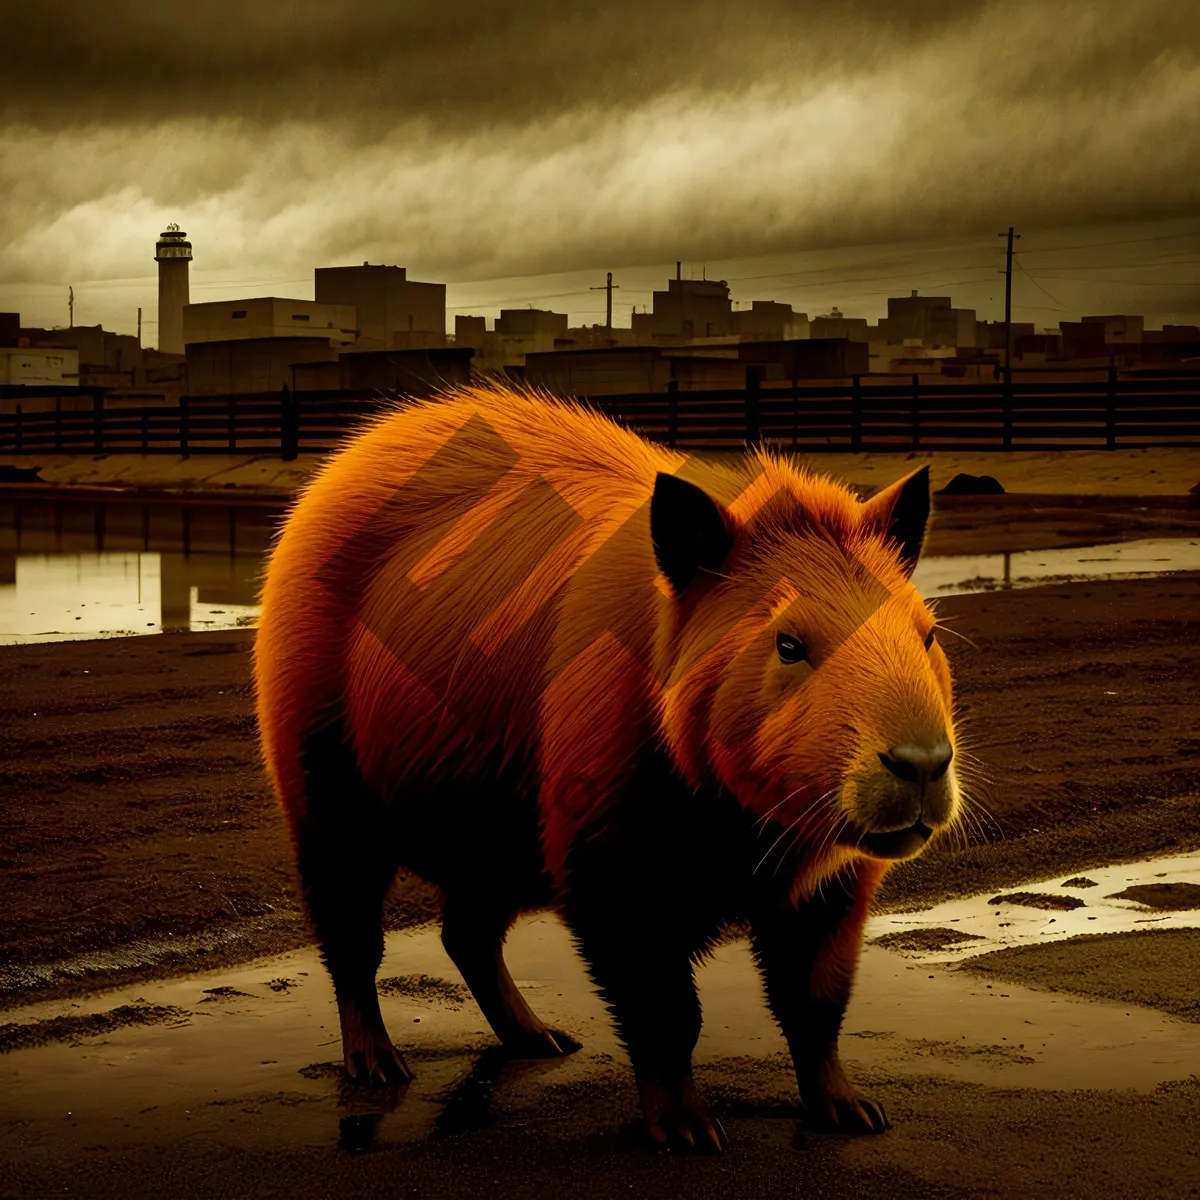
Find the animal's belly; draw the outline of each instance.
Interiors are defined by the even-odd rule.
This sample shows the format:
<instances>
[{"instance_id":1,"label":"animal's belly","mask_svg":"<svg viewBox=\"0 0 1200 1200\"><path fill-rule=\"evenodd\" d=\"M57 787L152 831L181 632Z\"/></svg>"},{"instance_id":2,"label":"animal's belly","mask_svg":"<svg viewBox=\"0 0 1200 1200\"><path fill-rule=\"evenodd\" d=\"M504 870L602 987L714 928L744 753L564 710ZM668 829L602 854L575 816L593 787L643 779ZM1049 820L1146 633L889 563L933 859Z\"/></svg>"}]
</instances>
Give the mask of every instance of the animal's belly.
<instances>
[{"instance_id":1,"label":"animal's belly","mask_svg":"<svg viewBox=\"0 0 1200 1200\"><path fill-rule=\"evenodd\" d=\"M513 912L549 905L553 899L551 883L545 869L540 838L536 787L523 760L501 765L493 760L480 771L447 771L425 776L409 775L383 788L390 835L399 847L401 866L444 890L450 896L464 891L485 892Z\"/></svg>"}]
</instances>

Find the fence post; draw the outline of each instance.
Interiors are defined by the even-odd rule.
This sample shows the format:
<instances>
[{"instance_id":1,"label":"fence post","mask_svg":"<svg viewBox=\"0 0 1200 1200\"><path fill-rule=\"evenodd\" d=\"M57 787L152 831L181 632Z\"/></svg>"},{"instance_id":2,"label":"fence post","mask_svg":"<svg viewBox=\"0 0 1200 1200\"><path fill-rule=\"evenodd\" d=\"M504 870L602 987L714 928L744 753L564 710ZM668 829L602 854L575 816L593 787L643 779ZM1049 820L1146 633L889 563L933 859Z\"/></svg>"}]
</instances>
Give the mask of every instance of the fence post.
<instances>
[{"instance_id":1,"label":"fence post","mask_svg":"<svg viewBox=\"0 0 1200 1200\"><path fill-rule=\"evenodd\" d=\"M857 374L852 377L850 443L851 452L858 453L862 451L862 395L861 376Z\"/></svg>"},{"instance_id":2,"label":"fence post","mask_svg":"<svg viewBox=\"0 0 1200 1200\"><path fill-rule=\"evenodd\" d=\"M190 397L183 394L180 398L179 429L179 447L181 455L187 456L189 452L189 415Z\"/></svg>"},{"instance_id":3,"label":"fence post","mask_svg":"<svg viewBox=\"0 0 1200 1200\"><path fill-rule=\"evenodd\" d=\"M294 461L298 453L298 406L287 384L282 387L280 402L280 452L282 461Z\"/></svg>"},{"instance_id":4,"label":"fence post","mask_svg":"<svg viewBox=\"0 0 1200 1200\"><path fill-rule=\"evenodd\" d=\"M148 452L149 412L148 408L143 408L141 415L141 442L143 454Z\"/></svg>"},{"instance_id":5,"label":"fence post","mask_svg":"<svg viewBox=\"0 0 1200 1200\"><path fill-rule=\"evenodd\" d=\"M62 408L62 396L56 396L55 401L55 453L62 453L63 447Z\"/></svg>"},{"instance_id":6,"label":"fence post","mask_svg":"<svg viewBox=\"0 0 1200 1200\"><path fill-rule=\"evenodd\" d=\"M18 403L15 407L14 416L14 448L15 454L19 455L23 453L23 413L21 404Z\"/></svg>"},{"instance_id":7,"label":"fence post","mask_svg":"<svg viewBox=\"0 0 1200 1200\"><path fill-rule=\"evenodd\" d=\"M236 433L235 402L232 396L228 400L227 429L228 450L232 452L236 450Z\"/></svg>"},{"instance_id":8,"label":"fence post","mask_svg":"<svg viewBox=\"0 0 1200 1200\"><path fill-rule=\"evenodd\" d=\"M745 439L748 445L756 445L760 440L759 400L763 367L756 365L746 367L745 384Z\"/></svg>"},{"instance_id":9,"label":"fence post","mask_svg":"<svg viewBox=\"0 0 1200 1200\"><path fill-rule=\"evenodd\" d=\"M1114 361L1109 370L1106 391L1106 411L1105 415L1106 449L1116 449L1116 409L1117 387L1117 373Z\"/></svg>"},{"instance_id":10,"label":"fence post","mask_svg":"<svg viewBox=\"0 0 1200 1200\"><path fill-rule=\"evenodd\" d=\"M104 445L103 425L104 415L104 398L102 394L95 394L93 398L93 447L95 454L103 453Z\"/></svg>"},{"instance_id":11,"label":"fence post","mask_svg":"<svg viewBox=\"0 0 1200 1200\"><path fill-rule=\"evenodd\" d=\"M672 378L666 382L668 418L668 446L672 449L676 448L679 432L679 418L678 379Z\"/></svg>"},{"instance_id":12,"label":"fence post","mask_svg":"<svg viewBox=\"0 0 1200 1200\"><path fill-rule=\"evenodd\" d=\"M1011 368L1006 367L1004 373L1002 387L1003 450L1012 450L1013 434L1013 397Z\"/></svg>"},{"instance_id":13,"label":"fence post","mask_svg":"<svg viewBox=\"0 0 1200 1200\"><path fill-rule=\"evenodd\" d=\"M910 440L912 448L917 448L921 445L920 424L920 374L913 374L911 378L910 419Z\"/></svg>"},{"instance_id":14,"label":"fence post","mask_svg":"<svg viewBox=\"0 0 1200 1200\"><path fill-rule=\"evenodd\" d=\"M792 446L794 451L798 449L799 415L798 370L795 358L795 351L793 347L793 369L791 385L792 413L793 417Z\"/></svg>"}]
</instances>

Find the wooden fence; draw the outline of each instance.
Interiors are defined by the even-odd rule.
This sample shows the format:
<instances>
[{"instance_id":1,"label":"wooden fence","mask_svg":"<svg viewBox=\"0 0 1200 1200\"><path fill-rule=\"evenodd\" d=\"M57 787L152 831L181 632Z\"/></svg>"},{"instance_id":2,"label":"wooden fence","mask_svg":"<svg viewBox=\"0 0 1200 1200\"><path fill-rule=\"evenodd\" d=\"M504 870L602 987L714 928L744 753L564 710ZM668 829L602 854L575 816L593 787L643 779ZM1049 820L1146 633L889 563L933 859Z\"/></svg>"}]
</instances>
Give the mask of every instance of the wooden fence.
<instances>
[{"instance_id":1,"label":"wooden fence","mask_svg":"<svg viewBox=\"0 0 1200 1200\"><path fill-rule=\"evenodd\" d=\"M928 383L915 376L905 383L858 377L846 384L774 385L750 371L746 389L654 393L594 398L585 402L657 441L694 450L733 448L758 440L809 452L883 450L989 450L1086 448L1200 447L1200 376L1120 377L1113 371L1101 382ZM365 419L394 400L373 391L293 392L286 388L280 393L184 398L175 404L138 408L106 404L103 395L93 397L91 411L63 409L0 414L0 454L102 453L271 453L290 460L300 453L329 451Z\"/></svg>"}]
</instances>

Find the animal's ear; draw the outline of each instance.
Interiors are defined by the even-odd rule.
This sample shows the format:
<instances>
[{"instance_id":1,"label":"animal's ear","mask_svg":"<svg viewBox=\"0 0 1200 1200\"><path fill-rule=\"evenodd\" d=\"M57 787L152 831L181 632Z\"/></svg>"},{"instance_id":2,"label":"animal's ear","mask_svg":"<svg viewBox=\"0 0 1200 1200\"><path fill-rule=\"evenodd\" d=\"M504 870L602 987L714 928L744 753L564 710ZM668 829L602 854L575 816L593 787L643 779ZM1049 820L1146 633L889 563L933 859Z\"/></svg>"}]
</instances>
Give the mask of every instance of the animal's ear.
<instances>
[{"instance_id":1,"label":"animal's ear","mask_svg":"<svg viewBox=\"0 0 1200 1200\"><path fill-rule=\"evenodd\" d=\"M926 534L931 507L931 496L929 467L925 466L909 474L867 500L863 506L864 523L878 530L886 539L896 543L907 574L911 575L916 566Z\"/></svg>"},{"instance_id":2,"label":"animal's ear","mask_svg":"<svg viewBox=\"0 0 1200 1200\"><path fill-rule=\"evenodd\" d=\"M681 594L700 572L718 573L723 566L733 545L730 522L722 507L698 487L670 474L658 473L650 507L650 531L657 563L677 595Z\"/></svg>"}]
</instances>

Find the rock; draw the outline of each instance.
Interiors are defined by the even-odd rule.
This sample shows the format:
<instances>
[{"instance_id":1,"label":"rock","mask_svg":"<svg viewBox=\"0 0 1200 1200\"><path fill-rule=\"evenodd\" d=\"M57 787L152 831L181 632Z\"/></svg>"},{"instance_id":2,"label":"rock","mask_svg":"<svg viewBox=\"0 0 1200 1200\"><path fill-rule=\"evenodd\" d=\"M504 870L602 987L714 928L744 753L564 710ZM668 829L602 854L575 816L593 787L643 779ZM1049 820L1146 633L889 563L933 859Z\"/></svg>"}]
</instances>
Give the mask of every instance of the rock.
<instances>
[{"instance_id":1,"label":"rock","mask_svg":"<svg viewBox=\"0 0 1200 1200\"><path fill-rule=\"evenodd\" d=\"M0 483L47 482L40 477L41 466L26 468L18 467L6 464L0 464Z\"/></svg>"},{"instance_id":2,"label":"rock","mask_svg":"<svg viewBox=\"0 0 1200 1200\"><path fill-rule=\"evenodd\" d=\"M989 475L976 476L965 473L960 473L955 476L941 489L934 493L938 495L998 495L1005 494L1005 490L998 480Z\"/></svg>"},{"instance_id":3,"label":"rock","mask_svg":"<svg viewBox=\"0 0 1200 1200\"><path fill-rule=\"evenodd\" d=\"M1008 904L1052 910L1068 911L1085 906L1085 902L1077 897L1033 892L1015 892L995 896L989 899L988 905L999 905Z\"/></svg>"}]
</instances>

